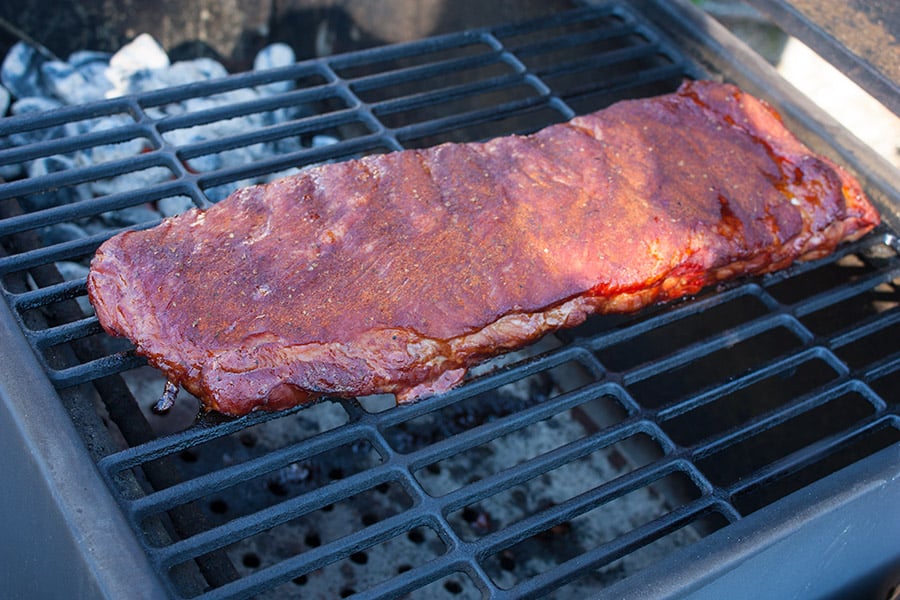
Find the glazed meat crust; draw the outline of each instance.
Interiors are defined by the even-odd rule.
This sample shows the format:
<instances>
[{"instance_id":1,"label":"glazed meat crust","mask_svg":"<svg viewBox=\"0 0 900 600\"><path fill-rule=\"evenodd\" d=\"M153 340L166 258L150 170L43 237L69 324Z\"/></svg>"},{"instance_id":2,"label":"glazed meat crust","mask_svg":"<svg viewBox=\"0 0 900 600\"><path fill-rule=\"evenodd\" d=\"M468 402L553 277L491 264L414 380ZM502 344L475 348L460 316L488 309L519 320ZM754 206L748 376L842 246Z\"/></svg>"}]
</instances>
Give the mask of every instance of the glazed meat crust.
<instances>
[{"instance_id":1,"label":"glazed meat crust","mask_svg":"<svg viewBox=\"0 0 900 600\"><path fill-rule=\"evenodd\" d=\"M813 154L790 134L772 108L730 85L687 81L674 95L624 102L529 135L399 152L315 167L269 184L242 189L205 212L191 210L149 230L122 233L106 242L93 258L87 291L105 331L132 339L140 354L212 409L237 416L255 409L281 409L324 395L395 393L400 402L447 390L459 382L469 366L492 355L521 346L553 330L581 323L589 314L626 312L698 292L704 286L743 275L764 273L829 253L842 241L861 237L880 221L857 182L828 159Z\"/></svg>"}]
</instances>

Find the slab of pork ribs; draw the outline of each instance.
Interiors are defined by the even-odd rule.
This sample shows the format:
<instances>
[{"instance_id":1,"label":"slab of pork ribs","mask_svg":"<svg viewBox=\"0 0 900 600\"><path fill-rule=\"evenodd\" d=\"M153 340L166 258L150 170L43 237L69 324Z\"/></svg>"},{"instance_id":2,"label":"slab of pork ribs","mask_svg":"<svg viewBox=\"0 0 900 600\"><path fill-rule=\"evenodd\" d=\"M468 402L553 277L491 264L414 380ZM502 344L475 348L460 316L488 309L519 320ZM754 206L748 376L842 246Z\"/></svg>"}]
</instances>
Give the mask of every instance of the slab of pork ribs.
<instances>
[{"instance_id":1,"label":"slab of pork ribs","mask_svg":"<svg viewBox=\"0 0 900 600\"><path fill-rule=\"evenodd\" d=\"M522 346L551 331L580 324L591 313L622 313L696 293L703 287L740 276L764 273L830 253L840 242L861 237L880 221L857 182L843 170L799 143L771 107L729 84L685 82L675 94L623 102L527 136L502 137L483 143L447 144L318 166L268 184L241 189L207 211L191 210L148 230L121 233L101 246L92 262L87 291L105 331L130 338L140 352L170 380L199 397L206 408L237 416L256 409L282 409L326 395L351 396L393 392L401 402L449 390L476 361Z\"/></svg>"}]
</instances>

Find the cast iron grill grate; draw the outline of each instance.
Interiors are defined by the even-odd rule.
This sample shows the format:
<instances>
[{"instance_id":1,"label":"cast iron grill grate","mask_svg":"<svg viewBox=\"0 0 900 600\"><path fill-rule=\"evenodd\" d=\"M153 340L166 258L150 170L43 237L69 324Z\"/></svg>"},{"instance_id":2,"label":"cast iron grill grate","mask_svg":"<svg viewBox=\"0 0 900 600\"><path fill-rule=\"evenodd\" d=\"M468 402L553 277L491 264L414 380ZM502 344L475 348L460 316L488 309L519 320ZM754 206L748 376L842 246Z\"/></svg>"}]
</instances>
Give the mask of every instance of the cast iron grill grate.
<instances>
[{"instance_id":1,"label":"cast iron grill grate","mask_svg":"<svg viewBox=\"0 0 900 600\"><path fill-rule=\"evenodd\" d=\"M388 398L325 400L312 407L225 421L204 418L163 432L147 413L135 379L145 363L127 345L104 335L85 302L84 277L64 278L66 264L85 264L100 243L118 231L115 227L74 239L51 241L52 227L180 197L203 209L241 183L301 165L377 152L526 132L628 98L673 91L682 78L704 75L626 5L611 2L542 19L298 63L289 67L0 121L0 139L40 131L43 139L0 148L0 166L143 139L141 153L0 184L1 291L172 597L281 597L313 590L318 580L334 595L437 597L532 597L600 589L675 548L728 525L817 479L900 440L896 391L900 375L900 260L897 239L885 227L830 258L630 317L602 317L546 340L529 353L484 370L459 390L392 410ZM248 115L266 115L303 106L293 118L215 140L179 143L173 132ZM181 114L171 108L186 100L290 81L290 90L262 98ZM235 167L219 167L216 157L241 148L288 139L304 140L303 148ZM126 180L159 168L168 173L162 180L84 199L75 192L87 182ZM67 126L112 115L123 118L120 127L81 135L60 134ZM325 147L305 143L323 133L341 140ZM500 447L515 448L513 460L498 457ZM119 228L155 225L154 218Z\"/></svg>"}]
</instances>

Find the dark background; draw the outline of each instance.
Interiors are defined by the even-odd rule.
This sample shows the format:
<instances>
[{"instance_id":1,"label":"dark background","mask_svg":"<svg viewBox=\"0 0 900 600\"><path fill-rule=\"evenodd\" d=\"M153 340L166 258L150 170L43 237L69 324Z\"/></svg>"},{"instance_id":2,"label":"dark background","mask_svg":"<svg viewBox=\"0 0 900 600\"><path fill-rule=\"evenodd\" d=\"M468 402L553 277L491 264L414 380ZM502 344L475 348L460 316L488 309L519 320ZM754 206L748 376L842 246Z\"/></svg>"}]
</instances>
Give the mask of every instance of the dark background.
<instances>
[{"instance_id":1,"label":"dark background","mask_svg":"<svg viewBox=\"0 0 900 600\"><path fill-rule=\"evenodd\" d=\"M217 59L231 72L247 71L259 49L272 42L285 42L291 46L300 60L388 43L412 40L441 33L534 17L573 6L572 0L377 0L371 1L335 0L6 0L0 4L0 17L64 60L74 50L114 51L141 33L149 33L167 50L173 61L205 56ZM20 39L18 35L0 28L0 56L5 56L10 46Z\"/></svg>"}]
</instances>

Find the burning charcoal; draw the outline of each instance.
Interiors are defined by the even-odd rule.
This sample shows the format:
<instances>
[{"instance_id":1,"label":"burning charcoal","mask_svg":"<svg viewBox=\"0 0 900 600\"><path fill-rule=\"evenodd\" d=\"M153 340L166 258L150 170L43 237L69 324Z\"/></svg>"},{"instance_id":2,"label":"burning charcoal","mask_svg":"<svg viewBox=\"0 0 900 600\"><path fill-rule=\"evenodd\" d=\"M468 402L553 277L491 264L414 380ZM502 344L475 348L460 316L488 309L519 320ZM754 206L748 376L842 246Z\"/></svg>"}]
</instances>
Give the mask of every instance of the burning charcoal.
<instances>
[{"instance_id":1,"label":"burning charcoal","mask_svg":"<svg viewBox=\"0 0 900 600\"><path fill-rule=\"evenodd\" d=\"M283 482L293 484L306 482L312 475L312 468L310 465L303 463L292 463L287 467L280 470L279 474Z\"/></svg>"},{"instance_id":2,"label":"burning charcoal","mask_svg":"<svg viewBox=\"0 0 900 600\"><path fill-rule=\"evenodd\" d=\"M91 188L96 195L100 196L123 192L143 187L149 187L150 185L166 181L172 178L172 174L170 170L164 167L151 167L143 170L130 172L111 178L95 181L90 184Z\"/></svg>"},{"instance_id":3,"label":"burning charcoal","mask_svg":"<svg viewBox=\"0 0 900 600\"><path fill-rule=\"evenodd\" d=\"M196 173L204 173L217 170L222 167L222 161L221 157L215 154L209 154L191 158L184 161L189 170ZM190 143L202 141L201 139L192 139Z\"/></svg>"},{"instance_id":4,"label":"burning charcoal","mask_svg":"<svg viewBox=\"0 0 900 600\"><path fill-rule=\"evenodd\" d=\"M339 141L338 139L332 136L328 135L317 135L313 137L311 143L312 147L321 147L330 145L338 143Z\"/></svg>"},{"instance_id":5,"label":"burning charcoal","mask_svg":"<svg viewBox=\"0 0 900 600\"><path fill-rule=\"evenodd\" d=\"M110 211L102 214L102 218L114 226L127 226L153 222L159 219L161 214L145 205L139 206L129 207L115 211Z\"/></svg>"},{"instance_id":6,"label":"burning charcoal","mask_svg":"<svg viewBox=\"0 0 900 600\"><path fill-rule=\"evenodd\" d=\"M206 80L220 78L224 77L228 75L227 69L219 62L207 57L202 57L188 61L182 61L174 64L168 71L178 73L183 72L185 76L189 75L193 77L193 81Z\"/></svg>"},{"instance_id":7,"label":"burning charcoal","mask_svg":"<svg viewBox=\"0 0 900 600\"><path fill-rule=\"evenodd\" d=\"M259 158L264 157L263 145L259 144L251 147L240 147L224 151L219 154L223 167L236 167L253 163ZM248 180L248 186L257 182L254 180Z\"/></svg>"},{"instance_id":8,"label":"burning charcoal","mask_svg":"<svg viewBox=\"0 0 900 600\"><path fill-rule=\"evenodd\" d=\"M167 69L147 71L141 73L141 76L133 80L134 86L129 90L131 93L168 87L183 85L226 76L228 71L219 63L210 58L201 58L190 61L183 61L177 62Z\"/></svg>"},{"instance_id":9,"label":"burning charcoal","mask_svg":"<svg viewBox=\"0 0 900 600\"><path fill-rule=\"evenodd\" d=\"M195 206L193 202L189 197L183 196L176 196L163 198L157 201L157 208L164 217L170 217L182 213Z\"/></svg>"},{"instance_id":10,"label":"burning charcoal","mask_svg":"<svg viewBox=\"0 0 900 600\"><path fill-rule=\"evenodd\" d=\"M68 261L62 261L54 263L60 275L67 281L85 280L89 270L87 266L79 263ZM88 315L93 314L93 309L86 295L78 295L75 299L83 314Z\"/></svg>"},{"instance_id":11,"label":"burning charcoal","mask_svg":"<svg viewBox=\"0 0 900 600\"><path fill-rule=\"evenodd\" d=\"M269 174L265 178L266 181L270 181L298 173L301 169L296 167L292 167L285 170Z\"/></svg>"},{"instance_id":12,"label":"burning charcoal","mask_svg":"<svg viewBox=\"0 0 900 600\"><path fill-rule=\"evenodd\" d=\"M83 75L88 84L102 91L101 97L105 97L105 93L113 87L106 75L110 60L112 55L108 53L88 50L74 52L69 56L67 62L74 68Z\"/></svg>"},{"instance_id":13,"label":"burning charcoal","mask_svg":"<svg viewBox=\"0 0 900 600\"><path fill-rule=\"evenodd\" d=\"M28 130L10 134L9 139L14 145L27 145L46 140L77 136L84 133L83 125L76 123L68 122L57 126ZM63 106L61 102L52 98L36 97L29 97L14 101L10 112L15 115L50 111ZM38 161L33 161L25 166L26 170L30 171L41 172L41 166L33 167L33 163Z\"/></svg>"},{"instance_id":14,"label":"burning charcoal","mask_svg":"<svg viewBox=\"0 0 900 600\"><path fill-rule=\"evenodd\" d=\"M184 112L192 114L215 108L222 103L209 97L199 97L197 98L189 98L182 103ZM216 124L214 121L213 123L197 125L188 129L181 130L177 130L167 133L167 137L180 134L185 135L190 134L190 137L200 140L209 138L209 132L211 132Z\"/></svg>"},{"instance_id":15,"label":"burning charcoal","mask_svg":"<svg viewBox=\"0 0 900 600\"><path fill-rule=\"evenodd\" d=\"M206 125L199 125L186 129L178 129L166 133L166 140L175 146L182 147L202 142L207 140L213 137L211 129ZM208 172L216 169L221 166L221 161L218 156L213 154L194 157L186 160L186 166L191 170L195 172Z\"/></svg>"},{"instance_id":16,"label":"burning charcoal","mask_svg":"<svg viewBox=\"0 0 900 600\"><path fill-rule=\"evenodd\" d=\"M5 116L10 104L10 94L8 90L4 87L0 85L0 117Z\"/></svg>"},{"instance_id":17,"label":"burning charcoal","mask_svg":"<svg viewBox=\"0 0 900 600\"><path fill-rule=\"evenodd\" d=\"M260 115L249 115L204 124L181 130L174 130L166 134L167 140L179 146L232 136L258 129L264 125L264 118ZM191 168L204 171L213 170L222 166L237 166L245 164L250 160L265 155L265 144L255 144L219 153L218 159L203 157L191 159L193 161L211 161L220 160L221 164L200 162ZM258 99L258 94L252 90L237 90L211 97L189 98L183 104L183 112L194 114L229 104L233 104Z\"/></svg>"},{"instance_id":18,"label":"burning charcoal","mask_svg":"<svg viewBox=\"0 0 900 600\"><path fill-rule=\"evenodd\" d=\"M67 242L87 237L87 232L81 227L73 223L60 223L48 226L40 230L40 234L45 246L49 246Z\"/></svg>"},{"instance_id":19,"label":"burning charcoal","mask_svg":"<svg viewBox=\"0 0 900 600\"><path fill-rule=\"evenodd\" d=\"M18 176L22 171L22 165L19 163L11 163L13 164L0 165L0 179L12 179ZM2 86L0 86L0 117L5 116L10 104L10 93ZM0 149L4 149L12 145L9 138L0 137Z\"/></svg>"},{"instance_id":20,"label":"burning charcoal","mask_svg":"<svg viewBox=\"0 0 900 600\"><path fill-rule=\"evenodd\" d=\"M287 66L294 63L296 59L294 52L290 46L282 43L276 43L263 48L257 55L254 60L253 69L259 71L280 67ZM275 94L290 91L294 86L293 81L287 80L264 85L257 88L261 93Z\"/></svg>"},{"instance_id":21,"label":"burning charcoal","mask_svg":"<svg viewBox=\"0 0 900 600\"><path fill-rule=\"evenodd\" d=\"M55 265L61 276L68 281L72 281L82 279L86 279L89 271L88 267L79 263L68 261L58 261Z\"/></svg>"},{"instance_id":22,"label":"burning charcoal","mask_svg":"<svg viewBox=\"0 0 900 600\"><path fill-rule=\"evenodd\" d=\"M109 75L113 82L113 88L108 93L108 97L117 97L128 94L159 89L166 87L166 83L160 80L160 72L147 69L142 69L134 72L121 75Z\"/></svg>"},{"instance_id":23,"label":"burning charcoal","mask_svg":"<svg viewBox=\"0 0 900 600\"><path fill-rule=\"evenodd\" d=\"M231 193L239 188L245 187L253 185L254 181L248 179L244 179L205 189L204 192L209 200L212 202L217 202L222 200L229 196Z\"/></svg>"},{"instance_id":24,"label":"burning charcoal","mask_svg":"<svg viewBox=\"0 0 900 600\"><path fill-rule=\"evenodd\" d=\"M261 159L269 158L271 155L267 148L267 144L263 143L259 143L224 151L221 154L224 164L229 167L235 167L254 163ZM250 127L255 129L255 126Z\"/></svg>"},{"instance_id":25,"label":"burning charcoal","mask_svg":"<svg viewBox=\"0 0 900 600\"><path fill-rule=\"evenodd\" d=\"M0 165L0 180L11 180L16 178L22 174L22 166L19 162L14 164ZM0 150L6 147L1 139L0 142Z\"/></svg>"},{"instance_id":26,"label":"burning charcoal","mask_svg":"<svg viewBox=\"0 0 900 600\"><path fill-rule=\"evenodd\" d=\"M17 42L9 50L0 67L0 81L13 96L19 99L29 97L48 95L47 90L43 83L41 75L41 66L48 60L31 46L22 42Z\"/></svg>"},{"instance_id":27,"label":"burning charcoal","mask_svg":"<svg viewBox=\"0 0 900 600\"><path fill-rule=\"evenodd\" d=\"M106 74L113 87L107 95L111 98L127 94L141 88L140 82L152 77L152 72L167 68L170 64L169 58L165 51L153 37L147 34L141 34L131 42L125 45L110 58L109 67Z\"/></svg>"},{"instance_id":28,"label":"burning charcoal","mask_svg":"<svg viewBox=\"0 0 900 600\"><path fill-rule=\"evenodd\" d=\"M62 187L51 191L34 194L22 198L23 208L29 212L46 209L59 204L66 204L75 202L81 199L79 187ZM39 177L53 173L62 172L75 168L75 163L73 159L64 155L55 155L47 157L42 157L28 163L26 169L30 177Z\"/></svg>"},{"instance_id":29,"label":"burning charcoal","mask_svg":"<svg viewBox=\"0 0 900 600\"><path fill-rule=\"evenodd\" d=\"M139 137L123 142L99 145L76 152L76 159L79 164L87 165L104 163L116 160L138 156L148 148L148 141ZM92 132L109 131L132 123L129 117L122 115L112 115L93 120L87 129Z\"/></svg>"},{"instance_id":30,"label":"burning charcoal","mask_svg":"<svg viewBox=\"0 0 900 600\"><path fill-rule=\"evenodd\" d=\"M150 35L145 33L138 35L135 39L118 50L110 59L110 67L115 69L136 71L142 69L164 69L171 64L168 55L161 45Z\"/></svg>"},{"instance_id":31,"label":"burning charcoal","mask_svg":"<svg viewBox=\"0 0 900 600\"><path fill-rule=\"evenodd\" d=\"M307 463L291 463L291 464L277 471L268 477L265 484L268 491L277 496L288 496L291 487L299 485L311 483L315 475L315 466Z\"/></svg>"},{"instance_id":32,"label":"burning charcoal","mask_svg":"<svg viewBox=\"0 0 900 600\"><path fill-rule=\"evenodd\" d=\"M227 71L220 63L208 58L201 58L190 61L180 61L166 68L148 69L140 69L129 74L125 73L114 93L135 93L188 84L215 78L227 76ZM186 112L190 112L189 108Z\"/></svg>"},{"instance_id":33,"label":"burning charcoal","mask_svg":"<svg viewBox=\"0 0 900 600\"><path fill-rule=\"evenodd\" d=\"M299 138L294 137L289 137L266 143L267 152L272 155L280 155L298 151L304 148ZM285 174L297 172L297 169L285 172ZM275 178L270 176L266 179L271 180Z\"/></svg>"},{"instance_id":34,"label":"burning charcoal","mask_svg":"<svg viewBox=\"0 0 900 600\"><path fill-rule=\"evenodd\" d=\"M102 99L104 90L90 85L82 73L66 62L58 61L48 61L41 65L41 73L44 84L51 95L69 105L84 103Z\"/></svg>"},{"instance_id":35,"label":"burning charcoal","mask_svg":"<svg viewBox=\"0 0 900 600\"><path fill-rule=\"evenodd\" d=\"M489 513L481 507L476 506L474 507L468 507L462 511L462 518L468 523L474 533L481 537L495 530L496 526Z\"/></svg>"},{"instance_id":36,"label":"burning charcoal","mask_svg":"<svg viewBox=\"0 0 900 600\"><path fill-rule=\"evenodd\" d=\"M19 162L14 164L0 165L0 179L5 180L11 180L16 178L22 174L22 166ZM0 139L0 150L6 147Z\"/></svg>"},{"instance_id":37,"label":"burning charcoal","mask_svg":"<svg viewBox=\"0 0 900 600\"><path fill-rule=\"evenodd\" d=\"M11 113L14 115L49 111L64 106L59 101L39 96L21 98L12 104ZM61 125L39 130L11 134L10 139L17 145L26 145L39 141L67 136L66 126Z\"/></svg>"}]
</instances>

